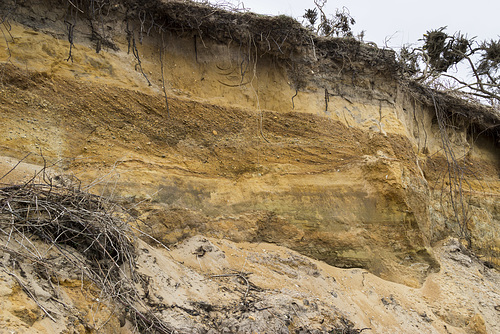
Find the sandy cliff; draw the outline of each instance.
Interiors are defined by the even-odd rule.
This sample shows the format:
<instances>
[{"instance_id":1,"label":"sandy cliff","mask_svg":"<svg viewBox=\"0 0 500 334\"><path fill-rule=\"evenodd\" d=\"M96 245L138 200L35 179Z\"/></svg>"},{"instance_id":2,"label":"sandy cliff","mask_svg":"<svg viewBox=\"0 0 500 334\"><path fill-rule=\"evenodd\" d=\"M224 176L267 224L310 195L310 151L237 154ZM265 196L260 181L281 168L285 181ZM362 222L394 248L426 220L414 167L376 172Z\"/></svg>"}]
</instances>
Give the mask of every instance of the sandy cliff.
<instances>
[{"instance_id":1,"label":"sandy cliff","mask_svg":"<svg viewBox=\"0 0 500 334\"><path fill-rule=\"evenodd\" d=\"M77 178L85 189L119 202L135 220L130 224L172 248L170 254L148 237L138 245L138 271L148 279L151 292L139 289L151 308L178 331L274 332L346 329L378 333L493 333L500 330L498 271L500 251L499 113L416 85L401 78L392 53L352 40L318 38L287 17L265 17L249 13L233 13L189 3L118 1L90 10L91 1L4 1L0 6L4 37L0 41L1 76L0 107L0 175L4 184L24 182L45 164L50 166L50 177L59 185L74 187ZM111 333L134 331L130 315L122 328L115 316L109 303L101 312L94 299L82 293L76 276L61 286L64 304L83 314L73 319L60 309L52 311L64 320L58 330L66 330L76 321L83 326L80 332L99 330L100 325ZM56 327L16 283L14 265L4 256L5 325L43 332ZM251 294L253 304L235 307ZM20 279L37 281L30 275Z\"/></svg>"}]
</instances>

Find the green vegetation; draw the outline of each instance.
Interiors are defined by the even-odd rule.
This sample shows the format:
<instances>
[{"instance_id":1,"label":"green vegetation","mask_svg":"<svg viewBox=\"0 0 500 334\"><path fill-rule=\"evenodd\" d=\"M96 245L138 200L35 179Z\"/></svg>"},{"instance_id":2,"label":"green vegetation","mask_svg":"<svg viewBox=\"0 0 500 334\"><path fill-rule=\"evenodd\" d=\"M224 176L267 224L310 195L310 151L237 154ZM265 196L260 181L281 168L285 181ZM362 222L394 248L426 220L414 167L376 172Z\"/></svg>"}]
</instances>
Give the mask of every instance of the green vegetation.
<instances>
[{"instance_id":1,"label":"green vegetation","mask_svg":"<svg viewBox=\"0 0 500 334\"><path fill-rule=\"evenodd\" d=\"M419 41L421 45L415 47L403 46L398 56L404 75L423 84L449 92L454 92L466 98L479 99L494 106L498 106L500 102L500 40L476 41L474 37L470 38L460 32L448 34L445 27L428 31ZM450 74L450 70L458 65L466 66L471 79L464 79L454 74Z\"/></svg>"}]
</instances>

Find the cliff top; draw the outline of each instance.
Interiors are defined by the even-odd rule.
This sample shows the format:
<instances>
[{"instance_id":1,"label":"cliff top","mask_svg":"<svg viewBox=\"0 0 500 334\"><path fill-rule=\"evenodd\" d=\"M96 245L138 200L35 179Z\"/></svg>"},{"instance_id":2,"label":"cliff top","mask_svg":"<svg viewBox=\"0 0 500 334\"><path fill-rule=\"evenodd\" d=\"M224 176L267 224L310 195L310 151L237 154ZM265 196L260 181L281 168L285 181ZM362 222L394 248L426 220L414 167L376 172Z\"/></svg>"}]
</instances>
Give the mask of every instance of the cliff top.
<instances>
[{"instance_id":1,"label":"cliff top","mask_svg":"<svg viewBox=\"0 0 500 334\"><path fill-rule=\"evenodd\" d=\"M442 109L466 123L473 124L482 131L490 132L500 142L500 114L497 110L489 106L463 99L412 81L401 75L401 66L396 60L394 51L375 47L353 38L322 37L317 35L294 19L285 15L269 16L223 8L206 3L197 3L192 1L140 0L82 1L74 2L43 0L42 2L54 3L66 10L64 22L70 40L77 20L85 18L91 27L89 39L93 41L98 52L103 48L117 48L112 38L119 34L126 34L131 48L130 36L135 30L139 34L140 42L145 35L154 35L166 38L171 34L179 36L198 38L202 46L205 40L212 40L218 43L238 45L248 53L249 59L253 53L255 58L272 57L281 61L296 74L291 76L293 86L299 91L304 88L306 79L311 79L310 69L317 66L338 70L344 75L354 77L360 73L368 73L374 76L381 76L397 82L416 99L428 106ZM16 14L14 9L16 5L15 1L5 1L0 7L4 22L12 15L22 23L39 29L45 22L39 22L27 13ZM105 23L118 20L126 22L121 31L110 32L105 30Z\"/></svg>"}]
</instances>

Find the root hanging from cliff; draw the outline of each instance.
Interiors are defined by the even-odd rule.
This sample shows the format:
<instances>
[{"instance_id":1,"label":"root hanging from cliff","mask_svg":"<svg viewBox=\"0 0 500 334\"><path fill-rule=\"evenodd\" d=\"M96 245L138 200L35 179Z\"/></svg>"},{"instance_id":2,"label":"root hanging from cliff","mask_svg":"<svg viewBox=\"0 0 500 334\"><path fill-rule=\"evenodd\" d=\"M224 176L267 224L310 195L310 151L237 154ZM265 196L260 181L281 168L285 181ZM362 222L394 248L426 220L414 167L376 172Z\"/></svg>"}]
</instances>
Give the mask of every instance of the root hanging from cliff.
<instances>
[{"instance_id":1,"label":"root hanging from cliff","mask_svg":"<svg viewBox=\"0 0 500 334\"><path fill-rule=\"evenodd\" d=\"M75 28L78 16L78 12L82 11L72 3L69 0L69 7L70 7L69 11L68 16L64 21L65 24L67 29L67 36L69 44L69 48L68 59L67 57L66 61L72 60L70 61L73 62L73 57L72 53L74 45L74 28Z\"/></svg>"},{"instance_id":2,"label":"root hanging from cliff","mask_svg":"<svg viewBox=\"0 0 500 334\"><path fill-rule=\"evenodd\" d=\"M14 5L6 10L0 17L0 31L3 37L6 44L6 48L8 56L1 67L0 74L1 75L0 80L1 85L3 81L3 76L6 64L11 62L12 52L11 54L10 43L14 42L14 38L11 32L12 28L9 19L11 14L14 10L16 5L16 1L14 1ZM9 39L10 36L10 41Z\"/></svg>"},{"instance_id":3,"label":"root hanging from cliff","mask_svg":"<svg viewBox=\"0 0 500 334\"><path fill-rule=\"evenodd\" d=\"M159 55L160 59L160 67L162 83L162 89L164 96L166 105L167 117L170 118L170 115L168 98L166 90L166 84L164 74L164 64L163 59L164 55L163 55L165 47L163 31L161 29L163 28L160 28L161 32L160 31L161 37L161 43Z\"/></svg>"},{"instance_id":4,"label":"root hanging from cliff","mask_svg":"<svg viewBox=\"0 0 500 334\"><path fill-rule=\"evenodd\" d=\"M133 55L137 62L135 66L135 71L139 70L139 72L143 75L146 80L148 84L148 86L152 86L151 82L150 81L144 71L142 67L142 63L141 60L137 46L135 36L135 31L129 29L129 23L127 19L126 23L126 27L125 29L127 36L128 48L128 52L129 54L131 50ZM142 39L142 31L141 29L140 39Z\"/></svg>"},{"instance_id":5,"label":"root hanging from cliff","mask_svg":"<svg viewBox=\"0 0 500 334\"><path fill-rule=\"evenodd\" d=\"M14 41L14 37L12 36L11 31L12 28L8 19L8 14L10 13L4 14L0 21L0 30L6 44L8 56L6 62L9 62L12 55L9 44ZM10 38L10 42L8 36L7 38L7 34Z\"/></svg>"},{"instance_id":6,"label":"root hanging from cliff","mask_svg":"<svg viewBox=\"0 0 500 334\"><path fill-rule=\"evenodd\" d=\"M253 45L255 48L255 53L253 67L253 75L251 80L250 81L250 85L256 97L257 105L257 109L259 113L259 131L262 138L268 143L270 143L270 142L265 136L263 130L263 110L261 109L259 95L258 97L258 92L253 85L253 81L257 78L257 68L258 50L254 40L250 36L250 40L248 54L248 61L250 64L251 60L251 46ZM245 72L242 72L242 81L245 74L246 70L245 68Z\"/></svg>"},{"instance_id":7,"label":"root hanging from cliff","mask_svg":"<svg viewBox=\"0 0 500 334\"><path fill-rule=\"evenodd\" d=\"M296 109L295 108L294 99L298 94L298 88L297 90L296 88L295 93L292 97L291 99L292 103L292 110Z\"/></svg>"},{"instance_id":8,"label":"root hanging from cliff","mask_svg":"<svg viewBox=\"0 0 500 334\"><path fill-rule=\"evenodd\" d=\"M133 31L132 32L132 52L137 62L136 66L135 67L136 70L139 69L139 72L143 75L146 80L148 84L148 86L152 86L151 82L150 81L144 71L142 67L142 63L140 58L138 49L136 43L135 35Z\"/></svg>"},{"instance_id":9,"label":"root hanging from cliff","mask_svg":"<svg viewBox=\"0 0 500 334\"><path fill-rule=\"evenodd\" d=\"M467 242L469 249L472 245L472 237L468 225L470 218L470 198L466 198L466 191L470 192L472 188L466 176L466 169L465 165L461 164L456 155L447 131L451 131L451 123L449 120L450 115L446 113L440 105L436 101L435 97L432 95L437 120L441 137L442 146L447 164L446 177L447 181L443 181L447 187L446 193L449 197L449 201L453 214L453 219L458 228L458 236ZM442 200L441 206L445 212L446 210ZM444 192L445 185L442 185L442 196Z\"/></svg>"}]
</instances>

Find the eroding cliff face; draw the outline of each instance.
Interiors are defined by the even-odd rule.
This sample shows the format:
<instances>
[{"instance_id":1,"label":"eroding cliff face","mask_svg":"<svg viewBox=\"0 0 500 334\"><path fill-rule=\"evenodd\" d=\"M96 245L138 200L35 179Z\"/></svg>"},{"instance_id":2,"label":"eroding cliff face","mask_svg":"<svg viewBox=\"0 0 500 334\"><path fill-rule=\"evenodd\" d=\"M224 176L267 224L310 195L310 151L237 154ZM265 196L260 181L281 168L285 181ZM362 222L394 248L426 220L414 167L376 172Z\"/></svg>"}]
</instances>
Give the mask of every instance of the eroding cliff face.
<instances>
[{"instance_id":1,"label":"eroding cliff face","mask_svg":"<svg viewBox=\"0 0 500 334\"><path fill-rule=\"evenodd\" d=\"M466 104L399 79L392 54L351 40L315 38L287 18L230 13L194 4L152 1L145 4L132 0L115 3L102 16L91 16L82 2L50 1L5 1L0 4L4 38L0 38L0 182L8 184L27 181L44 166L51 168L46 177L59 186L82 189L120 202L136 219L132 226L148 236L138 243L137 263L143 284L137 295L162 319L181 332L217 330L274 332L311 329L319 332L337 329L371 328L376 333L424 332L429 333L493 333L499 330L498 272L487 267L500 266L500 158L498 147L498 115L483 107ZM59 332L75 327L74 332L130 333L136 329L122 308L96 301L98 293L72 273L56 289L20 255L25 247L10 253L2 249L1 297L3 305L0 320L5 328L36 333ZM20 286L24 281L32 281L33 299ZM172 247L171 253L156 248L158 241ZM36 249L47 249L38 239L31 242ZM43 312L43 308L58 320L56 326ZM64 263L54 262L54 270L63 271ZM10 236L5 234L1 245L9 244Z\"/></svg>"},{"instance_id":2,"label":"eroding cliff face","mask_svg":"<svg viewBox=\"0 0 500 334\"><path fill-rule=\"evenodd\" d=\"M157 21L147 33L133 16L126 16L122 6L114 7L105 19L106 42L98 54L89 24L83 16L76 18L71 61L67 61L69 49L64 21L69 9L65 6L50 7L48 1L35 5L28 2L14 5L9 17L10 34L0 41L0 59L6 61L2 68L0 149L3 156L18 159L32 153L25 161L39 166L44 158L64 174L73 175L93 186L92 191L112 195L131 206L150 234L170 245L197 234L237 241L276 243L335 266L364 268L383 278L413 286L420 286L429 274L440 270L430 246L449 235L463 236L454 218L464 219L474 250L492 264L499 265L499 216L498 197L500 192L498 138L474 124L461 121L449 125L446 139L461 170L463 204L457 214L449 200L451 193L456 202L456 188L450 188L450 156L443 149L443 131L439 127L434 106L424 97L397 81L384 61L391 54L353 41L324 41L298 46L293 53L279 55L237 39L213 40L196 30L160 29ZM354 52L349 60L340 56L347 49ZM9 170L12 164L2 163L2 172ZM269 27L260 27L264 37ZM446 112L461 112L452 106Z\"/></svg>"}]
</instances>

